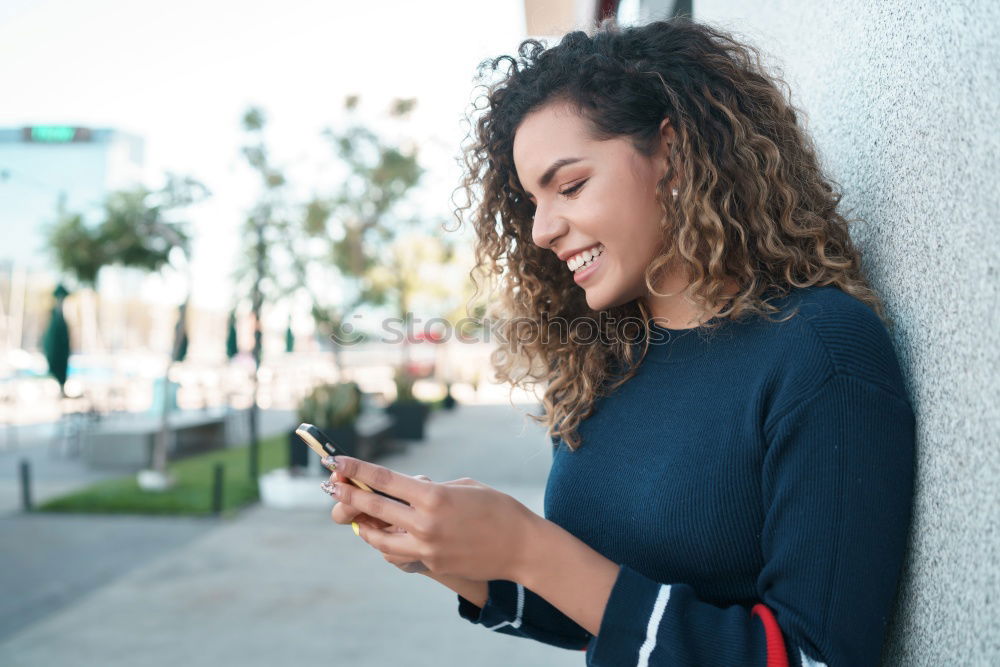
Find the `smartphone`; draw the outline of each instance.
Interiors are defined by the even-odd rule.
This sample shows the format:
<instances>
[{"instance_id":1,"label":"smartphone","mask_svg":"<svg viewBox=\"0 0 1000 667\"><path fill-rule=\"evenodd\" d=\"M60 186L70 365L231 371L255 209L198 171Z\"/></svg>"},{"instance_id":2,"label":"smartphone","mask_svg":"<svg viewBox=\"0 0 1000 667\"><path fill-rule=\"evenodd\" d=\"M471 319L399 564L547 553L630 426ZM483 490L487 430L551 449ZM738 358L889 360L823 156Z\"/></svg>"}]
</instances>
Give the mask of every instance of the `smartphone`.
<instances>
[{"instance_id":1,"label":"smartphone","mask_svg":"<svg viewBox=\"0 0 1000 667\"><path fill-rule=\"evenodd\" d=\"M295 433L315 452L322 457L331 456L341 454L355 458L353 455L336 446L332 439L321 430L312 424L302 423L296 429ZM365 491L374 493L410 506L408 502L373 488L358 480L344 477L347 482Z\"/></svg>"}]
</instances>

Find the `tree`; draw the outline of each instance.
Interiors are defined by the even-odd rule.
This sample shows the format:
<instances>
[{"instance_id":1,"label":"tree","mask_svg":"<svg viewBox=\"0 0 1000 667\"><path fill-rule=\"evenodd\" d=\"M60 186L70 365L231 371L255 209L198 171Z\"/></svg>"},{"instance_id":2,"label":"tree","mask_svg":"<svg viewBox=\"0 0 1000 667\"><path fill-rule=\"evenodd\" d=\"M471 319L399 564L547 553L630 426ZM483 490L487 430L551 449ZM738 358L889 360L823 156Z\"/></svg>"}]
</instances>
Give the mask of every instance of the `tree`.
<instances>
[{"instance_id":1,"label":"tree","mask_svg":"<svg viewBox=\"0 0 1000 667\"><path fill-rule=\"evenodd\" d=\"M411 231L399 235L388 248L388 262L381 263L370 271L367 277L368 282L384 296L399 319L405 322L414 311L418 297L442 303L454 294L454 285L447 280L445 269L452 260L451 246L439 233L427 234ZM403 364L408 364L410 360L410 339L407 335L403 340Z\"/></svg>"},{"instance_id":2,"label":"tree","mask_svg":"<svg viewBox=\"0 0 1000 667\"><path fill-rule=\"evenodd\" d=\"M255 484L258 476L259 442L258 426L259 416L258 400L259 372L262 355L262 314L265 297L273 302L290 292L272 269L276 250L288 246L287 238L290 228L285 192L286 181L282 171L272 164L264 137L266 118L262 108L249 107L241 120L248 141L241 150L249 165L260 177L262 189L259 199L246 218L242 237L249 240L244 249L244 260L237 273L237 282L243 284L249 282L254 338L252 354L254 362L250 416L250 441L249 474Z\"/></svg>"},{"instance_id":3,"label":"tree","mask_svg":"<svg viewBox=\"0 0 1000 667\"><path fill-rule=\"evenodd\" d=\"M309 293L313 306L313 315L319 329L332 342L336 366L342 370L341 346L334 334L360 305L385 305L391 298L391 281L386 281L382 269L387 259L386 252L401 228L414 227L418 220L401 214L401 206L423 174L416 147L403 147L386 139L361 123L355 115L359 100L358 96L349 96L344 102L352 120L339 132L329 128L324 133L346 174L333 192L312 198L305 207L301 228L302 240L293 252L299 284ZM309 269L332 264L348 294L339 303L333 303L310 288ZM404 121L417 102L412 99L397 99L391 106L389 114L394 121Z\"/></svg>"},{"instance_id":4,"label":"tree","mask_svg":"<svg viewBox=\"0 0 1000 667\"><path fill-rule=\"evenodd\" d=\"M207 198L210 194L204 185L192 178L168 174L165 186L155 191L142 186L110 193L103 203L101 221L94 227L87 226L81 214L60 210L59 218L49 233L49 242L59 267L82 284L94 288L102 267L116 265L157 272L180 260L187 277L187 295L180 308L172 348L164 374L164 394L161 409L161 426L154 445L153 470L159 477L161 486L169 483L166 473L166 461L170 435L168 418L169 410L168 377L175 361L183 358L187 343L185 315L191 292L189 265L190 236L186 230L186 223L171 219L174 211L186 208Z\"/></svg>"}]
</instances>

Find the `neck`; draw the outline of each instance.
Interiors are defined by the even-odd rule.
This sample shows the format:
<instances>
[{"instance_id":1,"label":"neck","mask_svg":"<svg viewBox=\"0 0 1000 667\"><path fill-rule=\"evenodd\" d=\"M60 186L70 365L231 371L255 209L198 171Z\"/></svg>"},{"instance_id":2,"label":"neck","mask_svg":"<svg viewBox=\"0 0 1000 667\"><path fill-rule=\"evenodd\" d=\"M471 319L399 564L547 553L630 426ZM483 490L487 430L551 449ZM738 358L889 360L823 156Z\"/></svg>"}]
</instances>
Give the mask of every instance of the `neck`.
<instances>
[{"instance_id":1,"label":"neck","mask_svg":"<svg viewBox=\"0 0 1000 667\"><path fill-rule=\"evenodd\" d=\"M713 317L724 307L724 303L716 303L706 311L698 308L684 293L689 284L688 280L677 272L666 276L657 287L657 292L668 293L668 296L658 296L647 294L643 299L647 309L656 324L673 329L685 329L696 328ZM726 298L738 292L738 282L727 278L723 292Z\"/></svg>"}]
</instances>

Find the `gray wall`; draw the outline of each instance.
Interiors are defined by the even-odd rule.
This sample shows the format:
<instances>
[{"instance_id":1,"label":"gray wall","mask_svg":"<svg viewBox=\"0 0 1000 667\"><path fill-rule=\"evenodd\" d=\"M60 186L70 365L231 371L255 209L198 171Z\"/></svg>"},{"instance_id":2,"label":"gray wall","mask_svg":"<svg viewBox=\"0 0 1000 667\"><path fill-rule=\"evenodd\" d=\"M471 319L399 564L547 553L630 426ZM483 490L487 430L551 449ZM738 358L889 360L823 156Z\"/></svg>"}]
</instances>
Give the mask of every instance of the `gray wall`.
<instances>
[{"instance_id":1,"label":"gray wall","mask_svg":"<svg viewBox=\"0 0 1000 667\"><path fill-rule=\"evenodd\" d=\"M885 649L885 665L1000 665L1000 446L1000 333L998 281L1000 186L1000 3L988 0L961 2L846 1L841 2L694 0L694 18L733 30L764 50L769 63L780 66L790 86L793 104L807 114L806 126L816 140L826 169L845 191L843 206L865 222L854 227L854 237L865 253L865 269L896 323L894 340L915 405L918 423L918 482L911 547L893 625Z\"/></svg>"}]
</instances>

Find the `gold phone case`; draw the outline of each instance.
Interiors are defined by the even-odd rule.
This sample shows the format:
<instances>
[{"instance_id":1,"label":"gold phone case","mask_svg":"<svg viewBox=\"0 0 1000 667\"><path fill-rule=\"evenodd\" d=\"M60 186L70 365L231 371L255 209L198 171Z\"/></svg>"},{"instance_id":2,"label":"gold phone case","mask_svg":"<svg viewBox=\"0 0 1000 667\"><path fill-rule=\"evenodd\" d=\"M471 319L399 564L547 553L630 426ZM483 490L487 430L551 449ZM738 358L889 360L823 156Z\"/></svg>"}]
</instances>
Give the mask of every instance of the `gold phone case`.
<instances>
[{"instance_id":1,"label":"gold phone case","mask_svg":"<svg viewBox=\"0 0 1000 667\"><path fill-rule=\"evenodd\" d=\"M296 428L295 433L315 452L323 459L330 455L324 448L320 442L305 427L305 423ZM370 492L375 491L363 482L345 477L346 480L360 489Z\"/></svg>"}]
</instances>

